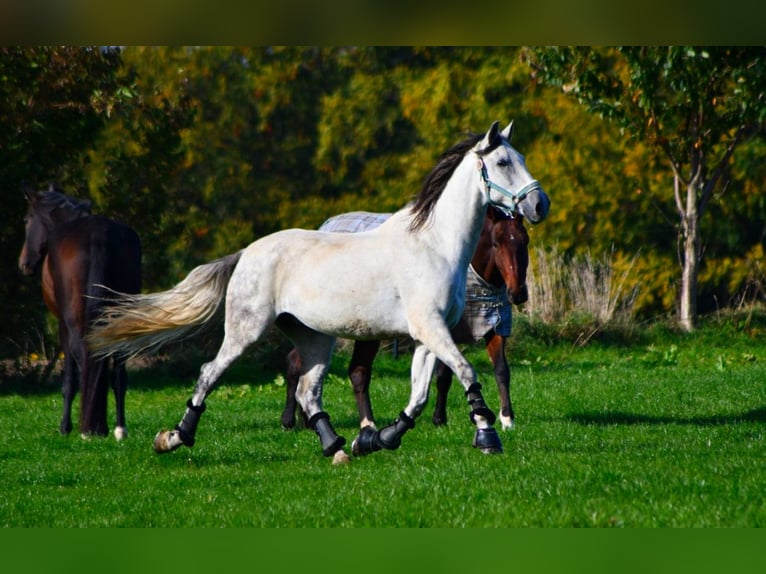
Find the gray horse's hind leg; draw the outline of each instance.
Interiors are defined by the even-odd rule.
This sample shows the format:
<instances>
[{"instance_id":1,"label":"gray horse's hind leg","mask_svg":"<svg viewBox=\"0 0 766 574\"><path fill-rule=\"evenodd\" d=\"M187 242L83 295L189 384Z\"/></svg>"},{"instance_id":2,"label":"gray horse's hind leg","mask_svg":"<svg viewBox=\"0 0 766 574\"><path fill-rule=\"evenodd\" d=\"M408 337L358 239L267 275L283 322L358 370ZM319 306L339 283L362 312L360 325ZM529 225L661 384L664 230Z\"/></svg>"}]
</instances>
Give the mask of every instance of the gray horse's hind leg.
<instances>
[{"instance_id":1,"label":"gray horse's hind leg","mask_svg":"<svg viewBox=\"0 0 766 574\"><path fill-rule=\"evenodd\" d=\"M156 453L165 453L176 449L183 445L190 447L194 445L197 426L200 418L206 407L204 400L210 393L223 373L249 346L260 338L274 318L267 303L245 297L231 297L232 280L229 285L226 304L225 336L216 356L212 361L202 365L198 382L181 421L174 429L161 431L155 436L154 449Z\"/></svg>"},{"instance_id":2,"label":"gray horse's hind leg","mask_svg":"<svg viewBox=\"0 0 766 574\"><path fill-rule=\"evenodd\" d=\"M172 451L183 445L190 447L194 445L197 426L201 416L206 408L204 400L213 389L219 378L228 367L247 347L239 341L235 341L227 335L214 360L202 365L199 378L192 397L187 403L187 407L181 422L173 429L169 431L160 431L156 436L154 442L154 451L161 454Z\"/></svg>"},{"instance_id":3,"label":"gray horse's hind leg","mask_svg":"<svg viewBox=\"0 0 766 574\"><path fill-rule=\"evenodd\" d=\"M324 456L332 456L334 464L348 461L348 457L343 450L346 440L337 434L331 424L329 414L322 410L322 398L323 382L328 370L336 340L335 338L315 331L304 325L292 316L284 315L277 320L277 325L293 342L300 357L300 375L295 397L308 419L307 426L316 432L319 438Z\"/></svg>"}]
</instances>

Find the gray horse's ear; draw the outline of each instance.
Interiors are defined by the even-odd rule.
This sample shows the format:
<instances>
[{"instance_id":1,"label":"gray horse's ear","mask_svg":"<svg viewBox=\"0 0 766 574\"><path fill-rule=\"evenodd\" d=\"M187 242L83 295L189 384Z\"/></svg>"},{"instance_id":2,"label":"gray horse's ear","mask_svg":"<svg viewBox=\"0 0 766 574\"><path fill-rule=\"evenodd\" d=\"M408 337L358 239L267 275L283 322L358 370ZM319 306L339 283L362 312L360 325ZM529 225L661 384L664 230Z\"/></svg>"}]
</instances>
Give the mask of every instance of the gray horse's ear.
<instances>
[{"instance_id":1,"label":"gray horse's ear","mask_svg":"<svg viewBox=\"0 0 766 574\"><path fill-rule=\"evenodd\" d=\"M36 197L37 192L34 188L27 183L22 183L22 192L28 202L32 202Z\"/></svg>"},{"instance_id":2,"label":"gray horse's ear","mask_svg":"<svg viewBox=\"0 0 766 574\"><path fill-rule=\"evenodd\" d=\"M505 139L510 143L513 133L514 127L514 123L512 120L501 133L501 136Z\"/></svg>"},{"instance_id":3,"label":"gray horse's ear","mask_svg":"<svg viewBox=\"0 0 766 574\"><path fill-rule=\"evenodd\" d=\"M492 122L492 124L479 145L479 150L485 150L490 147L491 147L497 136L498 132L499 121Z\"/></svg>"}]
</instances>

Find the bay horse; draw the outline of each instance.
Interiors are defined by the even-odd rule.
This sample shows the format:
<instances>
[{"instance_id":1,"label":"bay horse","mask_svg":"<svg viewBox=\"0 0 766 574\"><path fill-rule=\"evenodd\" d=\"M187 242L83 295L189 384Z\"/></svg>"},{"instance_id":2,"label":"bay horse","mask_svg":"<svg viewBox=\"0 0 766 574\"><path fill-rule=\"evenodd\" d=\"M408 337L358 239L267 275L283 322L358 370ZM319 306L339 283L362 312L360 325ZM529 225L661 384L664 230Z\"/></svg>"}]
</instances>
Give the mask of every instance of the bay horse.
<instances>
[{"instance_id":1,"label":"bay horse","mask_svg":"<svg viewBox=\"0 0 766 574\"><path fill-rule=\"evenodd\" d=\"M180 422L172 430L161 430L154 439L154 452L163 453L195 444L197 426L206 408L205 400L225 370L274 323L296 347L303 363L296 398L320 441L323 454L337 463L348 462L344 438L336 434L322 405L322 386L338 336L359 341L408 336L421 344L413 356L411 398L394 422L378 431L366 426L352 444L352 452L361 456L380 449L396 449L426 404L429 382L421 371L430 364L422 360L428 352L448 366L464 386L476 431L473 444L485 452L503 452L500 438L493 426L495 417L484 401L473 368L453 342L450 331L463 313L467 268L478 242L488 205L519 214L535 224L548 215L550 200L526 167L523 155L510 145L513 122L501 131L496 121L486 133L470 137L445 151L413 202L400 209L376 229L362 233L337 233L300 229L282 230L263 237L239 251L195 268L176 286L163 292L120 297L117 306L106 308L90 332L89 341L99 353L141 354L184 337L213 320L225 296L224 339L214 359L202 365L199 378ZM354 269L354 281L349 283L347 273Z\"/></svg>"},{"instance_id":2,"label":"bay horse","mask_svg":"<svg viewBox=\"0 0 766 574\"><path fill-rule=\"evenodd\" d=\"M514 416L510 394L510 372L505 353L506 338L510 336L512 316L511 301L518 306L528 300L526 281L529 237L521 216L505 214L493 207L489 207L477 246L468 268L465 307L460 320L450 333L457 344L472 344L483 339L492 364L501 404L500 415L503 430L513 428ZM355 341L348 371L358 409L361 427L375 425L369 394L373 361L380 347L380 340ZM391 215L386 213L350 212L331 217L318 228L322 231L347 232L359 232L371 230L383 223ZM282 427L289 429L294 426L297 403L295 398L301 367L298 351L294 349L288 354L286 380L286 402L281 418ZM436 426L447 423L446 402L452 379L452 372L442 363L437 361L435 369L437 393L432 421Z\"/></svg>"},{"instance_id":3,"label":"bay horse","mask_svg":"<svg viewBox=\"0 0 766 574\"><path fill-rule=\"evenodd\" d=\"M45 304L58 320L60 345L65 357L62 378L63 412L60 427L61 434L68 434L72 431L71 408L79 386L81 393L81 403L79 425L82 436L108 435L107 414L108 384L113 387L116 405L115 439L121 440L127 436L125 417L125 401L127 378L124 355L115 355L110 369L109 358L95 358L90 354L85 341L86 328L110 296L110 290L137 294L141 288L141 242L133 229L103 216L91 214L91 201L66 196L53 183L47 191L24 190L29 207L25 217L25 241L19 257L19 269L26 275L31 275L42 266L42 291Z\"/></svg>"}]
</instances>

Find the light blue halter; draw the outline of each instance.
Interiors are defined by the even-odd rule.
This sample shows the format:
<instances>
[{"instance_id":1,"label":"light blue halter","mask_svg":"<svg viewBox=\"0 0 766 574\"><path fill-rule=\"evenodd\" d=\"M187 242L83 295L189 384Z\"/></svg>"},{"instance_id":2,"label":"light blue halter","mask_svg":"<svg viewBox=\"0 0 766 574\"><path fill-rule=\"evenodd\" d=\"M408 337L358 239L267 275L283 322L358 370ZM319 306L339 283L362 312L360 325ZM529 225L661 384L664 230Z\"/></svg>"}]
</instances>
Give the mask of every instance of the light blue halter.
<instances>
[{"instance_id":1,"label":"light blue halter","mask_svg":"<svg viewBox=\"0 0 766 574\"><path fill-rule=\"evenodd\" d=\"M542 192L542 190L538 180L534 180L529 183L516 192L510 191L490 180L488 174L483 158L479 158L479 168L482 180L484 183L486 196L488 203L499 209L507 215L512 215L516 214L518 205L526 198L528 194L534 191ZM512 206L510 208L500 203L493 201L490 196L490 189L493 189L505 196L513 200Z\"/></svg>"}]
</instances>

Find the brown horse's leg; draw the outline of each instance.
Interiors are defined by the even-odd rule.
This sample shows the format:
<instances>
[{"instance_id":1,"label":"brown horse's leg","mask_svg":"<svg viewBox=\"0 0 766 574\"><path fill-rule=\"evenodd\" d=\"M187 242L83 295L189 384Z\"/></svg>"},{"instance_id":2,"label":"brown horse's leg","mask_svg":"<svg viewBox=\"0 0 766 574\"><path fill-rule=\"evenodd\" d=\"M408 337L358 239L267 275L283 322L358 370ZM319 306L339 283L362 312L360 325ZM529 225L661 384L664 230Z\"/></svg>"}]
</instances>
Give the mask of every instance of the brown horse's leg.
<instances>
[{"instance_id":1,"label":"brown horse's leg","mask_svg":"<svg viewBox=\"0 0 766 574\"><path fill-rule=\"evenodd\" d=\"M82 385L81 392L80 429L83 438L90 435L101 436L106 436L109 432L106 415L107 407L108 390L110 385L108 364L108 359L95 360L91 357L86 355L85 366L81 374Z\"/></svg>"},{"instance_id":2,"label":"brown horse's leg","mask_svg":"<svg viewBox=\"0 0 766 574\"><path fill-rule=\"evenodd\" d=\"M360 420L360 427L370 426L375 427L375 423L370 400L369 391L372 365L381 343L379 339L374 341L358 341L354 342L354 348L348 371L348 375L351 381L358 409Z\"/></svg>"},{"instance_id":3,"label":"brown horse's leg","mask_svg":"<svg viewBox=\"0 0 766 574\"><path fill-rule=\"evenodd\" d=\"M114 430L114 435L117 440L122 440L127 437L127 432L125 414L125 399L127 388L127 374L124 358L114 358L111 373L112 386L115 398L116 420L116 424Z\"/></svg>"},{"instance_id":4,"label":"brown horse's leg","mask_svg":"<svg viewBox=\"0 0 766 574\"><path fill-rule=\"evenodd\" d=\"M77 363L69 345L68 334L63 320L59 319L59 332L60 342L64 355L64 362L61 379L63 404L62 417L60 424L60 432L65 435L70 433L73 427L71 417L71 412L72 404L77 393L79 385L79 371Z\"/></svg>"},{"instance_id":5,"label":"brown horse's leg","mask_svg":"<svg viewBox=\"0 0 766 574\"><path fill-rule=\"evenodd\" d=\"M505 354L505 338L495 333L492 333L485 336L487 352L493 364L495 378L497 383L501 406L500 416L502 428L507 429L513 428L515 416L513 411L510 393L510 371Z\"/></svg>"},{"instance_id":6,"label":"brown horse's leg","mask_svg":"<svg viewBox=\"0 0 766 574\"><path fill-rule=\"evenodd\" d=\"M437 390L436 402L432 419L434 425L438 426L447 424L447 416L446 409L448 393L451 387L453 374L448 367L439 361L437 361L435 369Z\"/></svg>"},{"instance_id":7,"label":"brown horse's leg","mask_svg":"<svg viewBox=\"0 0 766 574\"><path fill-rule=\"evenodd\" d=\"M78 366L72 357L66 356L64 366L62 373L62 395L63 401L62 418L60 424L60 430L61 434L69 434L73 428L71 416L71 411L73 402L78 390L79 382L79 370Z\"/></svg>"},{"instance_id":8,"label":"brown horse's leg","mask_svg":"<svg viewBox=\"0 0 766 574\"><path fill-rule=\"evenodd\" d=\"M296 392L298 385L302 367L300 357L297 349L293 348L287 356L286 383L286 400L284 409L281 418L281 423L284 429L292 429L295 425L295 417L296 409L300 409L295 397ZM301 413L304 417L305 423L305 415L301 409Z\"/></svg>"}]
</instances>

